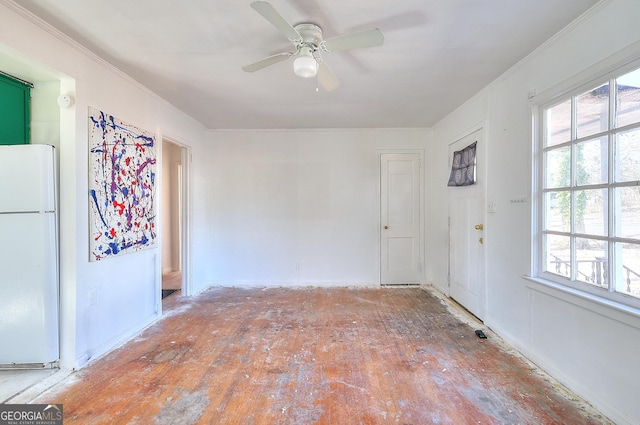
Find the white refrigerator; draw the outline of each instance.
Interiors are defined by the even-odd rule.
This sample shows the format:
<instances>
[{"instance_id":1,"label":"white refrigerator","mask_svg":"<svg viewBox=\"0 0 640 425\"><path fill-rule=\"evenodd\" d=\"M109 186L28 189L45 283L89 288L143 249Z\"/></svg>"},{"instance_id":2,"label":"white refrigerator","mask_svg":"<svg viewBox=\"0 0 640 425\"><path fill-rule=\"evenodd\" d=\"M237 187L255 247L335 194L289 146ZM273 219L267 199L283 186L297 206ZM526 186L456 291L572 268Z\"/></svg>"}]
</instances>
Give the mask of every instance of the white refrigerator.
<instances>
[{"instance_id":1,"label":"white refrigerator","mask_svg":"<svg viewBox=\"0 0 640 425\"><path fill-rule=\"evenodd\" d=\"M0 367L22 367L51 365L59 359L59 302L56 200L56 172L54 147L46 145L15 145L11 146L0 146Z\"/></svg>"}]
</instances>

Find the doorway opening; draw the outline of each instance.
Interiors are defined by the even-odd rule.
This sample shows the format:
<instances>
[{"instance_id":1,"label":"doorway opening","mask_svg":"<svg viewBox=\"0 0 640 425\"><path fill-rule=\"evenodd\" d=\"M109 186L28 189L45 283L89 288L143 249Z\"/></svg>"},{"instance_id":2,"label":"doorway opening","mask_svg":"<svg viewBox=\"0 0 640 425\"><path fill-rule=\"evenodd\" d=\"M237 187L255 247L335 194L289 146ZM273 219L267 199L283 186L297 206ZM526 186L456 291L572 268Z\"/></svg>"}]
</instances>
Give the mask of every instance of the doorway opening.
<instances>
[{"instance_id":1,"label":"doorway opening","mask_svg":"<svg viewBox=\"0 0 640 425\"><path fill-rule=\"evenodd\" d=\"M185 251L185 208L186 204L185 187L185 158L187 157L186 148L164 138L162 144L162 200L161 205L163 221L161 237L162 237L162 300L173 295L186 294Z\"/></svg>"}]
</instances>

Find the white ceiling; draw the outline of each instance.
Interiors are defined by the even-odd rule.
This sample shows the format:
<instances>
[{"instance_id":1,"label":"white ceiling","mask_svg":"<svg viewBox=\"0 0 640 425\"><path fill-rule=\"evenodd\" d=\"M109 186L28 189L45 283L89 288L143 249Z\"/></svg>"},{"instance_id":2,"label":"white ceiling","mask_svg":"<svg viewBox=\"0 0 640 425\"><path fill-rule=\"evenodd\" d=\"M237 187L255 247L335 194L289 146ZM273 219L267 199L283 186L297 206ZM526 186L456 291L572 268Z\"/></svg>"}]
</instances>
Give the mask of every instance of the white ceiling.
<instances>
[{"instance_id":1,"label":"white ceiling","mask_svg":"<svg viewBox=\"0 0 640 425\"><path fill-rule=\"evenodd\" d=\"M308 21L322 27L325 38L371 28L379 28L385 35L384 46L324 54L324 59L342 83L334 92L315 91L315 79L303 79L294 75L290 59L254 73L244 73L242 66L283 51L292 51L292 45L277 29L250 7L250 1L226 0L22 0L17 3L65 33L208 127L216 129L430 127L595 4L595 0L268 0L291 25Z\"/></svg>"}]
</instances>

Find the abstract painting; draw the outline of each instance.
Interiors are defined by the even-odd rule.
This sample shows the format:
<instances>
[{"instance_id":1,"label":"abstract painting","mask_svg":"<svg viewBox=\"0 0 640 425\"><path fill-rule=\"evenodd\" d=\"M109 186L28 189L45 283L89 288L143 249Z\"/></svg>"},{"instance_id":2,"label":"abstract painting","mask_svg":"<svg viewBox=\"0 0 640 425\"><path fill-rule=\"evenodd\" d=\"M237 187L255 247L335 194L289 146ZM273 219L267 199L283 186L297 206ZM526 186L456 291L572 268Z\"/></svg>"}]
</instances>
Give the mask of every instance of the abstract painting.
<instances>
[{"instance_id":1,"label":"abstract painting","mask_svg":"<svg viewBox=\"0 0 640 425\"><path fill-rule=\"evenodd\" d=\"M153 247L157 244L156 223L156 152L154 135L122 121L102 111L90 107L88 124L89 130L89 174L90 232L90 261L96 261L120 254L129 253Z\"/></svg>"}]
</instances>

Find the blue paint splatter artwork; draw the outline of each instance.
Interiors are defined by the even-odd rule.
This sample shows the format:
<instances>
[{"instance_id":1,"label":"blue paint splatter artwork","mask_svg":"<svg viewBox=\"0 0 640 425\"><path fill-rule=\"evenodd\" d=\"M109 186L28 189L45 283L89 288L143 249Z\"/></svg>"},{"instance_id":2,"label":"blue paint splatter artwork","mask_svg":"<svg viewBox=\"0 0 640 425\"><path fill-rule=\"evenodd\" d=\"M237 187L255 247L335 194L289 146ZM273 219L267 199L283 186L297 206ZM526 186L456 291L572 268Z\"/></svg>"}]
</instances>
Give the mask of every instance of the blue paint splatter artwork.
<instances>
[{"instance_id":1,"label":"blue paint splatter artwork","mask_svg":"<svg viewBox=\"0 0 640 425\"><path fill-rule=\"evenodd\" d=\"M122 121L104 112L90 107L88 124L89 128L89 193L90 215L90 261L96 261L117 255L154 247L157 241L155 188L156 174L156 152L154 135Z\"/></svg>"}]
</instances>

